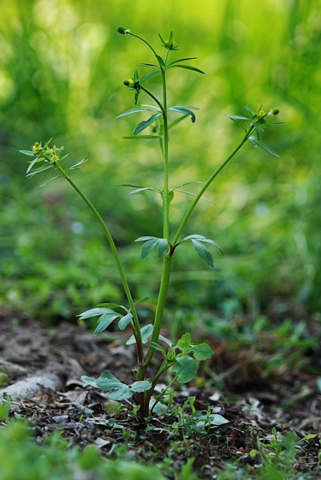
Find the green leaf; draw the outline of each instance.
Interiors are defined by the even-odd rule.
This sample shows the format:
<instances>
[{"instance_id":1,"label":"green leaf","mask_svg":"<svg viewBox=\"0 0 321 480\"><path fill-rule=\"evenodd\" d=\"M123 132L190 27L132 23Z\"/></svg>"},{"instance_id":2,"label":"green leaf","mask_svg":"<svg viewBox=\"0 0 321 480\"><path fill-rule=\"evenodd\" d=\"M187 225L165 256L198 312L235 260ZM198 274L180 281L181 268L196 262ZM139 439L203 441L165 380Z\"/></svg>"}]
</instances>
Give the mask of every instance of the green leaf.
<instances>
[{"instance_id":1,"label":"green leaf","mask_svg":"<svg viewBox=\"0 0 321 480\"><path fill-rule=\"evenodd\" d=\"M144 108L138 108L136 109L135 109L125 112L124 113L117 116L116 119L132 114L141 112L150 111L150 109Z\"/></svg>"},{"instance_id":2,"label":"green leaf","mask_svg":"<svg viewBox=\"0 0 321 480\"><path fill-rule=\"evenodd\" d=\"M53 177L40 185L38 188L42 188L49 184L49 183L59 177L61 175L56 175L58 176Z\"/></svg>"},{"instance_id":3,"label":"green leaf","mask_svg":"<svg viewBox=\"0 0 321 480\"><path fill-rule=\"evenodd\" d=\"M148 63L142 63L138 65L140 66L151 67L160 68L159 65L152 64Z\"/></svg>"},{"instance_id":4,"label":"green leaf","mask_svg":"<svg viewBox=\"0 0 321 480\"><path fill-rule=\"evenodd\" d=\"M202 344L194 345L193 348L194 356L196 359L201 361L209 359L213 354L214 353L210 347L205 343L200 343Z\"/></svg>"},{"instance_id":5,"label":"green leaf","mask_svg":"<svg viewBox=\"0 0 321 480\"><path fill-rule=\"evenodd\" d=\"M40 167L34 170L26 175L28 177L30 177L36 174L41 173L46 170L51 169L49 168L53 168L53 166L55 165L52 164L48 165L44 167Z\"/></svg>"},{"instance_id":6,"label":"green leaf","mask_svg":"<svg viewBox=\"0 0 321 480\"><path fill-rule=\"evenodd\" d=\"M134 136L139 134L142 131L152 124L161 114L159 113L152 115L148 120L140 122L136 128L134 132Z\"/></svg>"},{"instance_id":7,"label":"green leaf","mask_svg":"<svg viewBox=\"0 0 321 480\"><path fill-rule=\"evenodd\" d=\"M195 113L190 110L184 107L178 106L174 106L167 109L169 110L184 114L185 115L190 115L192 123L195 123L196 119Z\"/></svg>"},{"instance_id":8,"label":"green leaf","mask_svg":"<svg viewBox=\"0 0 321 480\"><path fill-rule=\"evenodd\" d=\"M160 73L159 69L158 71L155 71L149 74L142 76L140 80L140 84L141 84L151 77L155 75Z\"/></svg>"},{"instance_id":9,"label":"green leaf","mask_svg":"<svg viewBox=\"0 0 321 480\"><path fill-rule=\"evenodd\" d=\"M129 387L121 382L108 371L105 371L96 381L97 387L104 391L108 392L108 396L110 399L118 401L130 398L133 394Z\"/></svg>"},{"instance_id":10,"label":"green leaf","mask_svg":"<svg viewBox=\"0 0 321 480\"><path fill-rule=\"evenodd\" d=\"M34 152L33 151L25 150L19 150L19 152L23 154L28 156L32 156L32 157L34 156Z\"/></svg>"},{"instance_id":11,"label":"green leaf","mask_svg":"<svg viewBox=\"0 0 321 480\"><path fill-rule=\"evenodd\" d=\"M168 240L166 239L159 239L158 250L158 256L161 257L162 257L165 251L167 251L168 247Z\"/></svg>"},{"instance_id":12,"label":"green leaf","mask_svg":"<svg viewBox=\"0 0 321 480\"><path fill-rule=\"evenodd\" d=\"M106 313L99 318L97 327L93 333L93 336L96 336L103 331L107 329L112 322L117 318L119 318L120 315L114 312L114 314L109 313Z\"/></svg>"},{"instance_id":13,"label":"green leaf","mask_svg":"<svg viewBox=\"0 0 321 480\"><path fill-rule=\"evenodd\" d=\"M185 241L192 240L194 239L199 241L200 242L209 243L219 249L223 256L224 254L224 253L220 246L213 240L207 238L202 235L197 234L193 234L186 237L182 240L182 242Z\"/></svg>"},{"instance_id":14,"label":"green leaf","mask_svg":"<svg viewBox=\"0 0 321 480\"><path fill-rule=\"evenodd\" d=\"M182 58L174 61L168 64L167 65L167 69L170 66L180 62L194 60L198 58L196 57L185 57L187 58Z\"/></svg>"},{"instance_id":15,"label":"green leaf","mask_svg":"<svg viewBox=\"0 0 321 480\"><path fill-rule=\"evenodd\" d=\"M149 338L152 334L153 330L153 325L149 324L141 328L142 343L144 344L147 343L147 342ZM136 343L136 341L134 335L133 335L126 341L126 345L131 345Z\"/></svg>"},{"instance_id":16,"label":"green leaf","mask_svg":"<svg viewBox=\"0 0 321 480\"><path fill-rule=\"evenodd\" d=\"M122 137L123 139L140 140L150 140L159 139L161 138L157 135L142 135L136 136L132 135L134 136L128 136Z\"/></svg>"},{"instance_id":17,"label":"green leaf","mask_svg":"<svg viewBox=\"0 0 321 480\"><path fill-rule=\"evenodd\" d=\"M257 138L254 136L250 136L249 139L251 141L255 148L259 148L257 146L258 144L260 146L272 155L279 158L281 157L277 154L266 145Z\"/></svg>"},{"instance_id":18,"label":"green leaf","mask_svg":"<svg viewBox=\"0 0 321 480\"><path fill-rule=\"evenodd\" d=\"M156 350L160 351L165 357L166 353L163 347L157 343L155 342L150 342L150 346Z\"/></svg>"},{"instance_id":19,"label":"green leaf","mask_svg":"<svg viewBox=\"0 0 321 480\"><path fill-rule=\"evenodd\" d=\"M132 314L130 313L128 313L128 314L124 316L119 320L118 325L119 329L121 330L125 330L128 325L129 325L133 318Z\"/></svg>"},{"instance_id":20,"label":"green leaf","mask_svg":"<svg viewBox=\"0 0 321 480\"><path fill-rule=\"evenodd\" d=\"M197 372L198 366L197 361L192 358L188 356L183 356L185 357L177 357L174 365L172 368L175 373L177 373L177 381L180 383L187 383L192 380L195 376Z\"/></svg>"},{"instance_id":21,"label":"green leaf","mask_svg":"<svg viewBox=\"0 0 321 480\"><path fill-rule=\"evenodd\" d=\"M161 56L157 55L156 56L157 58L161 67L165 67L165 64Z\"/></svg>"},{"instance_id":22,"label":"green leaf","mask_svg":"<svg viewBox=\"0 0 321 480\"><path fill-rule=\"evenodd\" d=\"M204 74L206 73L197 68L190 66L186 65L176 64L177 65L173 65L166 67L169 68L181 68L197 72L198 73Z\"/></svg>"},{"instance_id":23,"label":"green leaf","mask_svg":"<svg viewBox=\"0 0 321 480\"><path fill-rule=\"evenodd\" d=\"M102 315L106 313L112 314L110 313L117 313L112 310L108 308L100 307L102 308L94 308L86 311L81 314L77 315L81 320L83 320L94 317ZM103 305L107 305L107 304L102 304ZM109 305L111 305L112 304L108 304Z\"/></svg>"},{"instance_id":24,"label":"green leaf","mask_svg":"<svg viewBox=\"0 0 321 480\"><path fill-rule=\"evenodd\" d=\"M168 339L162 335L159 335L159 340L163 341L165 343L170 347L172 347L173 343Z\"/></svg>"},{"instance_id":25,"label":"green leaf","mask_svg":"<svg viewBox=\"0 0 321 480\"><path fill-rule=\"evenodd\" d=\"M191 240L196 251L202 260L204 260L210 268L213 268L214 267L213 258L211 253L200 241L193 239L191 239Z\"/></svg>"},{"instance_id":26,"label":"green leaf","mask_svg":"<svg viewBox=\"0 0 321 480\"><path fill-rule=\"evenodd\" d=\"M152 387L152 383L149 381L136 381L138 382L134 382L130 387L133 392L142 392L148 390Z\"/></svg>"},{"instance_id":27,"label":"green leaf","mask_svg":"<svg viewBox=\"0 0 321 480\"><path fill-rule=\"evenodd\" d=\"M96 306L100 308L105 308L110 309L119 308L123 310L127 313L128 313L128 309L122 305L113 303L101 303ZM111 311L113 311L112 309Z\"/></svg>"},{"instance_id":28,"label":"green leaf","mask_svg":"<svg viewBox=\"0 0 321 480\"><path fill-rule=\"evenodd\" d=\"M229 118L233 120L242 120L247 121L251 120L250 118L242 116L234 115L225 115Z\"/></svg>"},{"instance_id":29,"label":"green leaf","mask_svg":"<svg viewBox=\"0 0 321 480\"><path fill-rule=\"evenodd\" d=\"M179 339L177 343L177 347L181 350L182 350L183 354L187 354L190 350L191 344L191 337L190 333L187 332Z\"/></svg>"},{"instance_id":30,"label":"green leaf","mask_svg":"<svg viewBox=\"0 0 321 480\"><path fill-rule=\"evenodd\" d=\"M172 128L181 122L185 119L189 117L189 114L185 114L187 115L184 115L175 120L169 124L168 129L171 129Z\"/></svg>"},{"instance_id":31,"label":"green leaf","mask_svg":"<svg viewBox=\"0 0 321 480\"><path fill-rule=\"evenodd\" d=\"M93 378L85 376L81 376L81 380L86 384L94 387L97 388L97 380Z\"/></svg>"},{"instance_id":32,"label":"green leaf","mask_svg":"<svg viewBox=\"0 0 321 480\"><path fill-rule=\"evenodd\" d=\"M80 166L84 163L88 161L88 159L82 159L82 160L71 167L70 166L69 170L72 170L80 168ZM65 158L64 156L61 160L64 158Z\"/></svg>"},{"instance_id":33,"label":"green leaf","mask_svg":"<svg viewBox=\"0 0 321 480\"><path fill-rule=\"evenodd\" d=\"M158 238L154 238L145 242L142 246L141 251L141 257L142 259L146 258L153 249L159 244L159 240Z\"/></svg>"},{"instance_id":34,"label":"green leaf","mask_svg":"<svg viewBox=\"0 0 321 480\"><path fill-rule=\"evenodd\" d=\"M139 188L130 192L130 195L142 192L143 191L148 191L146 190L150 191L159 192L161 191L152 187L142 187L140 188Z\"/></svg>"},{"instance_id":35,"label":"green leaf","mask_svg":"<svg viewBox=\"0 0 321 480\"><path fill-rule=\"evenodd\" d=\"M142 236L144 237L140 237L135 240L135 242L139 242L148 240L157 238L158 237L148 236Z\"/></svg>"},{"instance_id":36,"label":"green leaf","mask_svg":"<svg viewBox=\"0 0 321 480\"><path fill-rule=\"evenodd\" d=\"M135 301L134 304L135 305L146 302L147 301L151 298L147 296L146 296L144 297L143 297Z\"/></svg>"}]
</instances>

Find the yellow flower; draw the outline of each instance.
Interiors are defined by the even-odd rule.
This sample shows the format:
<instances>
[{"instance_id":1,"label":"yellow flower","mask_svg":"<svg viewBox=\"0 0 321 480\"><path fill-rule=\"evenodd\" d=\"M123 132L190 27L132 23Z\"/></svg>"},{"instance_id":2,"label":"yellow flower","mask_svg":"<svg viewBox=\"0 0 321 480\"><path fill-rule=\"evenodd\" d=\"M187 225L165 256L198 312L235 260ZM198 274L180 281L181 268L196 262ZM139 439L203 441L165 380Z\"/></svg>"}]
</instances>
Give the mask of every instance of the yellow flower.
<instances>
[{"instance_id":1,"label":"yellow flower","mask_svg":"<svg viewBox=\"0 0 321 480\"><path fill-rule=\"evenodd\" d=\"M50 158L50 162L52 163L56 163L60 160L59 159L58 155L53 154Z\"/></svg>"}]
</instances>

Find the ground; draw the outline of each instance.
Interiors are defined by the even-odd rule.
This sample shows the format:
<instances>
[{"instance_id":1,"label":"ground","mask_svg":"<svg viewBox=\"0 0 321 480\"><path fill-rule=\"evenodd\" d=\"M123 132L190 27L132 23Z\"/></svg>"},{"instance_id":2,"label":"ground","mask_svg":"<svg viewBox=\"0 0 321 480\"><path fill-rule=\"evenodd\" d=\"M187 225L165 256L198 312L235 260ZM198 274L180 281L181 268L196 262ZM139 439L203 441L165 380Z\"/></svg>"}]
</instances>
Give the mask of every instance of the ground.
<instances>
[{"instance_id":1,"label":"ground","mask_svg":"<svg viewBox=\"0 0 321 480\"><path fill-rule=\"evenodd\" d=\"M124 338L116 332L95 337L83 327L68 322L50 328L22 313L2 312L0 319L0 370L8 373L7 386L16 385L23 379L50 375L54 383L51 388L43 387L31 396L20 393L11 405L11 414L28 419L34 429L36 442L40 443L55 430L59 430L70 443L82 447L94 443L106 458L116 456L138 460L144 463L163 462L179 471L189 457L194 457L193 468L200 478L213 478L234 462L250 474L259 468L265 456L272 459L278 457L286 469L290 464L294 472L303 474L316 473L319 466L319 436L321 428L321 398L316 375L300 368L295 362L285 361L276 368L264 363L257 349L237 348L233 351L227 349L226 342L213 338L208 339L215 353L211 360L201 365L197 379L187 386L176 386L173 401L174 408L171 414L154 415L148 427L139 424L130 408L119 408L102 392L86 386L81 381L82 374L97 378L104 370L110 370L123 382L133 383L131 368L135 365L134 350L124 346ZM224 417L229 422L218 426L206 424L203 429L200 423L192 420L190 404L186 404L188 397L195 397L194 409ZM292 437L295 454L289 461L284 454ZM309 365L316 362L315 354L310 352ZM291 355L287 349L284 355Z\"/></svg>"}]
</instances>

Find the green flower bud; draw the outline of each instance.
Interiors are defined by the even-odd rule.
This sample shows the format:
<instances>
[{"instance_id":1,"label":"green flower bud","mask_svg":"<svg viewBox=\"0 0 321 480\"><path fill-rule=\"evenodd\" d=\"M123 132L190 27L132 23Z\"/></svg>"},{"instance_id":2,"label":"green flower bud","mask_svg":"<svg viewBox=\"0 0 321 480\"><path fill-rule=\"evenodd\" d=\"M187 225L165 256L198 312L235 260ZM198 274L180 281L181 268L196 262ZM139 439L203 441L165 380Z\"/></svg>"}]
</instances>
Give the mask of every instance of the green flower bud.
<instances>
[{"instance_id":1,"label":"green flower bud","mask_svg":"<svg viewBox=\"0 0 321 480\"><path fill-rule=\"evenodd\" d=\"M59 159L58 155L54 154L50 157L50 162L52 163L56 163L60 160Z\"/></svg>"},{"instance_id":2,"label":"green flower bud","mask_svg":"<svg viewBox=\"0 0 321 480\"><path fill-rule=\"evenodd\" d=\"M124 26L118 26L117 30L120 34L127 35L125 34L130 34L130 30L125 28Z\"/></svg>"},{"instance_id":3,"label":"green flower bud","mask_svg":"<svg viewBox=\"0 0 321 480\"><path fill-rule=\"evenodd\" d=\"M268 115L271 116L275 116L279 113L279 109L278 108L274 108L270 110Z\"/></svg>"},{"instance_id":4,"label":"green flower bud","mask_svg":"<svg viewBox=\"0 0 321 480\"><path fill-rule=\"evenodd\" d=\"M125 86L130 87L134 87L135 81L134 83L133 79L127 79L129 80L124 80L123 83Z\"/></svg>"},{"instance_id":5,"label":"green flower bud","mask_svg":"<svg viewBox=\"0 0 321 480\"><path fill-rule=\"evenodd\" d=\"M41 142L39 143L40 142L35 142L35 143L32 147L32 151L36 154L40 153L43 149L42 144L41 146Z\"/></svg>"}]
</instances>

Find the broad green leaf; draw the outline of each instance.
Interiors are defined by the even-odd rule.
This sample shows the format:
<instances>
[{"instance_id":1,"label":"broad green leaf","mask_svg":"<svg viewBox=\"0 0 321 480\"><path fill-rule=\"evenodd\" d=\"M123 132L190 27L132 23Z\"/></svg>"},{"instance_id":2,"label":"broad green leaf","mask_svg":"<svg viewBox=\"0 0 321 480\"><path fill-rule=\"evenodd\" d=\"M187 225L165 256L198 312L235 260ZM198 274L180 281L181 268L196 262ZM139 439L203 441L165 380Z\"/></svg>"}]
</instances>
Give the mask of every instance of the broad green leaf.
<instances>
[{"instance_id":1,"label":"broad green leaf","mask_svg":"<svg viewBox=\"0 0 321 480\"><path fill-rule=\"evenodd\" d=\"M224 253L220 246L213 240L212 239L204 238L205 239L201 239L200 241L205 243L209 243L216 247L218 249L219 249L223 256L224 254Z\"/></svg>"},{"instance_id":2,"label":"broad green leaf","mask_svg":"<svg viewBox=\"0 0 321 480\"><path fill-rule=\"evenodd\" d=\"M172 368L174 372L178 374L177 379L178 383L186 383L190 381L195 377L198 367L197 361L193 359L194 358L187 356L183 356L185 357L180 357L176 358L176 362Z\"/></svg>"},{"instance_id":3,"label":"broad green leaf","mask_svg":"<svg viewBox=\"0 0 321 480\"><path fill-rule=\"evenodd\" d=\"M124 113L117 116L116 119L132 114L141 112L150 111L150 109L142 108L136 108L138 109L134 109L129 111L124 112Z\"/></svg>"},{"instance_id":4,"label":"broad green leaf","mask_svg":"<svg viewBox=\"0 0 321 480\"><path fill-rule=\"evenodd\" d=\"M281 157L277 154L266 145L257 138L254 136L250 136L249 139L256 148L258 144L260 146L274 156L279 158Z\"/></svg>"},{"instance_id":5,"label":"broad green leaf","mask_svg":"<svg viewBox=\"0 0 321 480\"><path fill-rule=\"evenodd\" d=\"M25 150L19 150L19 152L23 154L28 156L32 156L32 157L34 156L34 152L33 151Z\"/></svg>"},{"instance_id":6,"label":"broad green leaf","mask_svg":"<svg viewBox=\"0 0 321 480\"><path fill-rule=\"evenodd\" d=\"M177 65L171 65L167 67L168 69L171 68L181 68L197 72L198 73L204 74L206 73L197 68L191 66L179 64L175 64Z\"/></svg>"},{"instance_id":7,"label":"broad green leaf","mask_svg":"<svg viewBox=\"0 0 321 480\"><path fill-rule=\"evenodd\" d=\"M200 343L202 344L194 345L193 348L194 356L196 359L201 361L209 359L213 354L214 353L210 347L205 343Z\"/></svg>"},{"instance_id":8,"label":"broad green leaf","mask_svg":"<svg viewBox=\"0 0 321 480\"><path fill-rule=\"evenodd\" d=\"M59 177L60 175L53 177L40 185L38 188L42 188L49 184L49 183Z\"/></svg>"},{"instance_id":9,"label":"broad green leaf","mask_svg":"<svg viewBox=\"0 0 321 480\"><path fill-rule=\"evenodd\" d=\"M101 316L98 321L98 324L94 332L93 331L93 336L96 336L103 331L107 329L112 322L117 318L119 318L120 315L114 312L113 314L109 313L106 313Z\"/></svg>"},{"instance_id":10,"label":"broad green leaf","mask_svg":"<svg viewBox=\"0 0 321 480\"><path fill-rule=\"evenodd\" d=\"M142 392L150 389L152 385L153 384L149 381L136 381L138 382L134 382L130 387L133 392Z\"/></svg>"},{"instance_id":11,"label":"broad green leaf","mask_svg":"<svg viewBox=\"0 0 321 480\"><path fill-rule=\"evenodd\" d=\"M129 325L132 320L133 317L131 313L128 313L128 314L124 316L119 320L118 325L119 329L121 330L125 330L128 325Z\"/></svg>"},{"instance_id":12,"label":"broad green leaf","mask_svg":"<svg viewBox=\"0 0 321 480\"><path fill-rule=\"evenodd\" d=\"M96 381L97 386L103 390L107 392L119 387L119 386L124 384L121 382L113 375L108 371L104 371L101 375Z\"/></svg>"},{"instance_id":13,"label":"broad green leaf","mask_svg":"<svg viewBox=\"0 0 321 480\"><path fill-rule=\"evenodd\" d=\"M197 59L197 57L185 57L187 58L182 58L174 61L168 64L167 65L167 69L170 66L180 62L186 61L193 60Z\"/></svg>"},{"instance_id":14,"label":"broad green leaf","mask_svg":"<svg viewBox=\"0 0 321 480\"><path fill-rule=\"evenodd\" d=\"M189 352L190 351L191 343L191 337L190 333L187 332L179 339L177 343L177 347L185 354Z\"/></svg>"},{"instance_id":15,"label":"broad green leaf","mask_svg":"<svg viewBox=\"0 0 321 480\"><path fill-rule=\"evenodd\" d=\"M81 376L81 380L86 384L94 387L97 388L97 380L93 378L85 376Z\"/></svg>"},{"instance_id":16,"label":"broad green leaf","mask_svg":"<svg viewBox=\"0 0 321 480\"><path fill-rule=\"evenodd\" d=\"M161 257L162 257L165 251L167 251L168 247L168 240L166 239L159 239L158 250L158 256Z\"/></svg>"},{"instance_id":17,"label":"broad green leaf","mask_svg":"<svg viewBox=\"0 0 321 480\"><path fill-rule=\"evenodd\" d=\"M109 399L116 401L121 401L129 398L133 396L133 392L131 391L127 385L123 384L118 388L113 391L112 391L107 394Z\"/></svg>"},{"instance_id":18,"label":"broad green leaf","mask_svg":"<svg viewBox=\"0 0 321 480\"><path fill-rule=\"evenodd\" d=\"M149 324L141 328L142 343L145 344L148 340L151 335L152 335L153 329L153 325ZM131 345L136 343L134 335L133 335L126 341L126 345Z\"/></svg>"},{"instance_id":19,"label":"broad green leaf","mask_svg":"<svg viewBox=\"0 0 321 480\"><path fill-rule=\"evenodd\" d=\"M211 253L199 240L191 239L191 240L196 251L200 257L202 259L206 262L205 263L212 268L214 267L213 258Z\"/></svg>"},{"instance_id":20,"label":"broad green leaf","mask_svg":"<svg viewBox=\"0 0 321 480\"><path fill-rule=\"evenodd\" d=\"M128 136L122 137L123 139L140 140L150 140L159 139L161 138L157 135L142 135L136 136L132 135L134 136Z\"/></svg>"},{"instance_id":21,"label":"broad green leaf","mask_svg":"<svg viewBox=\"0 0 321 480\"><path fill-rule=\"evenodd\" d=\"M148 120L140 122L136 128L134 132L134 136L139 134L142 131L152 124L161 114L159 113L152 115Z\"/></svg>"},{"instance_id":22,"label":"broad green leaf","mask_svg":"<svg viewBox=\"0 0 321 480\"><path fill-rule=\"evenodd\" d=\"M222 416L218 414L213 414L209 415L199 415L201 416L194 418L193 416L193 419L198 420L196 424L198 428L203 428L209 425L209 424L213 426L219 426L228 423L229 421Z\"/></svg>"},{"instance_id":23,"label":"broad green leaf","mask_svg":"<svg viewBox=\"0 0 321 480\"><path fill-rule=\"evenodd\" d=\"M83 320L94 317L102 315L106 313L108 314L117 313L113 310L109 308L101 307L99 308L94 308L86 311L81 314L77 315L81 320ZM113 305L111 304L103 304L106 305Z\"/></svg>"}]
</instances>

